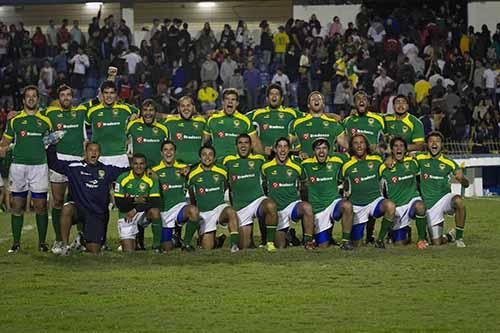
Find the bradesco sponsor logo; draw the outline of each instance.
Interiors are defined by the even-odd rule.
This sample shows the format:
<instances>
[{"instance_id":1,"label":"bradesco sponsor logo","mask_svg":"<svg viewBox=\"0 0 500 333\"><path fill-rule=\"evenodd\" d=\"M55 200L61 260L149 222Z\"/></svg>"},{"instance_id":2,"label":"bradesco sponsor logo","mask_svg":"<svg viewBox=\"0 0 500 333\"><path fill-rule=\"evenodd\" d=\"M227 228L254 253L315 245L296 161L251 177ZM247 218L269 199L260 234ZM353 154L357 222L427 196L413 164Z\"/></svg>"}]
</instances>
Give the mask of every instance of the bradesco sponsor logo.
<instances>
[{"instance_id":1,"label":"bradesco sponsor logo","mask_svg":"<svg viewBox=\"0 0 500 333\"><path fill-rule=\"evenodd\" d=\"M207 193L218 191L220 191L221 188L219 187L215 187L213 188L200 188L198 189L198 193L201 195L203 195Z\"/></svg>"},{"instance_id":2,"label":"bradesco sponsor logo","mask_svg":"<svg viewBox=\"0 0 500 333\"><path fill-rule=\"evenodd\" d=\"M310 180L311 183L322 182L332 181L333 179L333 177L318 177L312 176L311 175Z\"/></svg>"},{"instance_id":3,"label":"bradesco sponsor logo","mask_svg":"<svg viewBox=\"0 0 500 333\"><path fill-rule=\"evenodd\" d=\"M266 123L262 125L263 130L284 130L285 128L285 126L279 125L271 125Z\"/></svg>"},{"instance_id":4,"label":"bradesco sponsor logo","mask_svg":"<svg viewBox=\"0 0 500 333\"><path fill-rule=\"evenodd\" d=\"M20 136L23 137L29 136L38 137L42 136L42 133L37 133L25 131L23 130L24 131L20 131Z\"/></svg>"},{"instance_id":5,"label":"bradesco sponsor logo","mask_svg":"<svg viewBox=\"0 0 500 333\"><path fill-rule=\"evenodd\" d=\"M119 126L122 124L119 122L97 122L96 125L97 128L108 127Z\"/></svg>"},{"instance_id":6,"label":"bradesco sponsor logo","mask_svg":"<svg viewBox=\"0 0 500 333\"><path fill-rule=\"evenodd\" d=\"M394 184L399 183L397 182L413 178L414 177L413 175L410 175L401 177L393 176L391 179L391 180Z\"/></svg>"},{"instance_id":7,"label":"bradesco sponsor logo","mask_svg":"<svg viewBox=\"0 0 500 333\"><path fill-rule=\"evenodd\" d=\"M176 189L180 189L183 188L183 185L176 185L162 184L162 186L161 186L163 191L167 191Z\"/></svg>"},{"instance_id":8,"label":"bradesco sponsor logo","mask_svg":"<svg viewBox=\"0 0 500 333\"><path fill-rule=\"evenodd\" d=\"M328 136L330 135L321 133L313 134L306 133L304 134L303 135L303 139L306 140L317 138L321 138L330 137Z\"/></svg>"},{"instance_id":9,"label":"bradesco sponsor logo","mask_svg":"<svg viewBox=\"0 0 500 333\"><path fill-rule=\"evenodd\" d=\"M58 130L67 129L78 128L81 126L77 124L66 124L58 123L56 126L56 127Z\"/></svg>"},{"instance_id":10,"label":"bradesco sponsor logo","mask_svg":"<svg viewBox=\"0 0 500 333\"><path fill-rule=\"evenodd\" d=\"M201 136L189 135L188 135L181 133L176 133L175 138L176 136L176 139L181 141L184 140L201 140Z\"/></svg>"},{"instance_id":11,"label":"bradesco sponsor logo","mask_svg":"<svg viewBox=\"0 0 500 333\"><path fill-rule=\"evenodd\" d=\"M142 137L137 137L136 140L136 142L140 144L143 143L159 143L160 141L160 139L150 139Z\"/></svg>"},{"instance_id":12,"label":"bradesco sponsor logo","mask_svg":"<svg viewBox=\"0 0 500 333\"><path fill-rule=\"evenodd\" d=\"M354 183L356 184L360 184L362 182L372 179L376 177L376 175L369 175L371 176L363 177L358 177L354 178Z\"/></svg>"},{"instance_id":13,"label":"bradesco sponsor logo","mask_svg":"<svg viewBox=\"0 0 500 333\"><path fill-rule=\"evenodd\" d=\"M232 175L231 179L234 183L235 181L244 179L253 178L255 177L255 174L245 174L243 175Z\"/></svg>"},{"instance_id":14,"label":"bradesco sponsor logo","mask_svg":"<svg viewBox=\"0 0 500 333\"><path fill-rule=\"evenodd\" d=\"M227 133L223 131L219 131L218 133L217 131L217 135L219 138L230 137L234 137L234 138L238 137L239 134L235 133Z\"/></svg>"},{"instance_id":15,"label":"bradesco sponsor logo","mask_svg":"<svg viewBox=\"0 0 500 333\"><path fill-rule=\"evenodd\" d=\"M423 176L424 180L430 179L435 180L442 180L446 177L440 176L436 176L425 173L424 174Z\"/></svg>"},{"instance_id":16,"label":"bradesco sponsor logo","mask_svg":"<svg viewBox=\"0 0 500 333\"><path fill-rule=\"evenodd\" d=\"M294 187L295 185L295 183L287 183L273 182L272 185L272 187L276 189L276 188L289 187Z\"/></svg>"}]
</instances>

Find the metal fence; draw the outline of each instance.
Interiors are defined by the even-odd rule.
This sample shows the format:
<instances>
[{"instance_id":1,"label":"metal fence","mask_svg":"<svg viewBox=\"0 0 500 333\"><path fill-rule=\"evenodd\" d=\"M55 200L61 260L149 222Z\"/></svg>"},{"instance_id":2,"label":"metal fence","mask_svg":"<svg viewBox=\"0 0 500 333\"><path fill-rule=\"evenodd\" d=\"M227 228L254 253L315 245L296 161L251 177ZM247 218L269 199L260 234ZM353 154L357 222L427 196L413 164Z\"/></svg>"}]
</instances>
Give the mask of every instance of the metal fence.
<instances>
[{"instance_id":1,"label":"metal fence","mask_svg":"<svg viewBox=\"0 0 500 333\"><path fill-rule=\"evenodd\" d=\"M468 141L461 141L445 140L445 152L448 154L454 155L458 157L469 157L475 154L500 154L500 140L486 140L480 143L476 142Z\"/></svg>"}]
</instances>

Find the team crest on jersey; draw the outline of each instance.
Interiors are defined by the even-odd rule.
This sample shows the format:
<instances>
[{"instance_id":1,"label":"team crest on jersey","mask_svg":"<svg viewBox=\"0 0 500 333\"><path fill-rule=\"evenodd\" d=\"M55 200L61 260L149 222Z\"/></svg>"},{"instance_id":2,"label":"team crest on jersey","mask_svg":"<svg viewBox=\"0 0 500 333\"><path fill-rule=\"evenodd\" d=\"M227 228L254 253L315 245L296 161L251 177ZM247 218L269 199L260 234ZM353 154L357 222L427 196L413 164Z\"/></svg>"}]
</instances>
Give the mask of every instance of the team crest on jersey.
<instances>
[{"instance_id":1,"label":"team crest on jersey","mask_svg":"<svg viewBox=\"0 0 500 333\"><path fill-rule=\"evenodd\" d=\"M140 192L144 192L146 190L147 186L145 183L140 183L139 186L139 190Z\"/></svg>"},{"instance_id":2,"label":"team crest on jersey","mask_svg":"<svg viewBox=\"0 0 500 333\"><path fill-rule=\"evenodd\" d=\"M324 127L328 127L329 126L329 122L325 121L323 121L323 125Z\"/></svg>"},{"instance_id":3,"label":"team crest on jersey","mask_svg":"<svg viewBox=\"0 0 500 333\"><path fill-rule=\"evenodd\" d=\"M118 116L119 112L117 109L113 109L112 111L112 115L115 117Z\"/></svg>"},{"instance_id":4,"label":"team crest on jersey","mask_svg":"<svg viewBox=\"0 0 500 333\"><path fill-rule=\"evenodd\" d=\"M373 125L373 124L375 120L373 118L369 118L368 121L369 124L372 125Z\"/></svg>"},{"instance_id":5,"label":"team crest on jersey","mask_svg":"<svg viewBox=\"0 0 500 333\"><path fill-rule=\"evenodd\" d=\"M235 127L239 127L240 125L240 121L236 119L237 120L233 120L235 121L233 122Z\"/></svg>"},{"instance_id":6,"label":"team crest on jersey","mask_svg":"<svg viewBox=\"0 0 500 333\"><path fill-rule=\"evenodd\" d=\"M213 174L213 179L215 182L219 182L220 177L218 176L220 175L215 174L214 176Z\"/></svg>"},{"instance_id":7,"label":"team crest on jersey","mask_svg":"<svg viewBox=\"0 0 500 333\"><path fill-rule=\"evenodd\" d=\"M193 122L193 127L196 129L198 129L199 125L197 122Z\"/></svg>"},{"instance_id":8,"label":"team crest on jersey","mask_svg":"<svg viewBox=\"0 0 500 333\"><path fill-rule=\"evenodd\" d=\"M99 179L103 179L105 175L105 170L101 169L99 170L98 171L98 175Z\"/></svg>"},{"instance_id":9,"label":"team crest on jersey","mask_svg":"<svg viewBox=\"0 0 500 333\"><path fill-rule=\"evenodd\" d=\"M287 169L286 173L288 177L292 177L293 175L293 171L291 169Z\"/></svg>"},{"instance_id":10,"label":"team crest on jersey","mask_svg":"<svg viewBox=\"0 0 500 333\"><path fill-rule=\"evenodd\" d=\"M331 163L328 163L326 164L327 170L331 170L333 166Z\"/></svg>"},{"instance_id":11,"label":"team crest on jersey","mask_svg":"<svg viewBox=\"0 0 500 333\"><path fill-rule=\"evenodd\" d=\"M37 126L41 127L42 126L42 122L40 120L36 120Z\"/></svg>"},{"instance_id":12,"label":"team crest on jersey","mask_svg":"<svg viewBox=\"0 0 500 333\"><path fill-rule=\"evenodd\" d=\"M156 135L158 134L158 128L154 127L152 129L153 134Z\"/></svg>"},{"instance_id":13,"label":"team crest on jersey","mask_svg":"<svg viewBox=\"0 0 500 333\"><path fill-rule=\"evenodd\" d=\"M279 119L284 119L284 115L285 117L284 113L280 112L278 114Z\"/></svg>"},{"instance_id":14,"label":"team crest on jersey","mask_svg":"<svg viewBox=\"0 0 500 333\"><path fill-rule=\"evenodd\" d=\"M440 170L444 170L446 166L445 165L445 164L440 163L439 166Z\"/></svg>"},{"instance_id":15,"label":"team crest on jersey","mask_svg":"<svg viewBox=\"0 0 500 333\"><path fill-rule=\"evenodd\" d=\"M248 164L249 168L252 169L255 167L255 162L253 161L249 161Z\"/></svg>"},{"instance_id":16,"label":"team crest on jersey","mask_svg":"<svg viewBox=\"0 0 500 333\"><path fill-rule=\"evenodd\" d=\"M408 171L410 167L410 166L408 162L406 162L405 161L404 166Z\"/></svg>"},{"instance_id":17,"label":"team crest on jersey","mask_svg":"<svg viewBox=\"0 0 500 333\"><path fill-rule=\"evenodd\" d=\"M177 178L180 178L181 176L181 172L177 170L176 172L175 170L175 174Z\"/></svg>"},{"instance_id":18,"label":"team crest on jersey","mask_svg":"<svg viewBox=\"0 0 500 333\"><path fill-rule=\"evenodd\" d=\"M374 166L372 162L369 162L367 165L369 169L373 169Z\"/></svg>"},{"instance_id":19,"label":"team crest on jersey","mask_svg":"<svg viewBox=\"0 0 500 333\"><path fill-rule=\"evenodd\" d=\"M407 126L403 126L402 129L402 130L405 134L409 129Z\"/></svg>"},{"instance_id":20,"label":"team crest on jersey","mask_svg":"<svg viewBox=\"0 0 500 333\"><path fill-rule=\"evenodd\" d=\"M76 118L77 115L75 111L71 111L71 116L72 118Z\"/></svg>"}]
</instances>

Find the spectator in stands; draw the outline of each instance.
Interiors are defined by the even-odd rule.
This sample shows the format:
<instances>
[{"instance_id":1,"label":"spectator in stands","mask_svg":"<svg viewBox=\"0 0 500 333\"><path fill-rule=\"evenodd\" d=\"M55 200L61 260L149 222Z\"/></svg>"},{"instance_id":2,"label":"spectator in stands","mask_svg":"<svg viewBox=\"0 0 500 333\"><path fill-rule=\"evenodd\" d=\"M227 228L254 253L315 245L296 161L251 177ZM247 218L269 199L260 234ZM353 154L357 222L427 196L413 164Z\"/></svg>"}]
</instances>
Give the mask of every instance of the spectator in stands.
<instances>
[{"instance_id":1,"label":"spectator in stands","mask_svg":"<svg viewBox=\"0 0 500 333\"><path fill-rule=\"evenodd\" d=\"M290 42L290 40L288 36L289 35L285 33L285 29L284 26L280 26L278 29L279 32L275 34L273 38L275 57L275 62L279 64L283 64L285 59L285 55L287 47Z\"/></svg>"},{"instance_id":2,"label":"spectator in stands","mask_svg":"<svg viewBox=\"0 0 500 333\"><path fill-rule=\"evenodd\" d=\"M274 50L273 37L270 31L270 27L267 23L262 27L260 43L260 47L262 51L263 63L267 66L270 64L273 50Z\"/></svg>"},{"instance_id":3,"label":"spectator in stands","mask_svg":"<svg viewBox=\"0 0 500 333\"><path fill-rule=\"evenodd\" d=\"M78 96L79 92L84 88L85 77L87 70L90 66L88 55L84 53L83 47L79 46L77 52L75 56L69 60L69 63L73 65L73 69L71 79L71 86L75 91L74 96Z\"/></svg>"},{"instance_id":4,"label":"spectator in stands","mask_svg":"<svg viewBox=\"0 0 500 333\"><path fill-rule=\"evenodd\" d=\"M204 58L211 53L216 44L215 36L208 22L206 22L203 29L199 33L197 39L197 53L201 59L205 59Z\"/></svg>"},{"instance_id":5,"label":"spectator in stands","mask_svg":"<svg viewBox=\"0 0 500 333\"><path fill-rule=\"evenodd\" d=\"M208 82L210 86L215 87L216 82L219 76L219 69L218 65L212 58L211 54L207 54L205 57L205 61L203 63L201 67L200 76L202 82Z\"/></svg>"},{"instance_id":6,"label":"spectator in stands","mask_svg":"<svg viewBox=\"0 0 500 333\"><path fill-rule=\"evenodd\" d=\"M62 24L57 31L57 40L58 46L66 50L70 49L69 48L69 44L71 40L71 36L67 28L68 22L67 18L62 21Z\"/></svg>"},{"instance_id":7,"label":"spectator in stands","mask_svg":"<svg viewBox=\"0 0 500 333\"><path fill-rule=\"evenodd\" d=\"M336 34L342 35L343 33L343 27L339 17L338 16L334 16L333 21L331 24L328 35L329 35L330 38L335 38Z\"/></svg>"},{"instance_id":8,"label":"spectator in stands","mask_svg":"<svg viewBox=\"0 0 500 333\"><path fill-rule=\"evenodd\" d=\"M235 71L238 67L238 65L232 58L230 54L228 54L224 59L224 60L220 68L220 77L222 81L224 89L229 87L229 82Z\"/></svg>"},{"instance_id":9,"label":"spectator in stands","mask_svg":"<svg viewBox=\"0 0 500 333\"><path fill-rule=\"evenodd\" d=\"M248 30L247 25L244 21L240 20L239 19L238 24L236 31L235 37L237 47L244 51L246 50L249 45L249 39L250 39Z\"/></svg>"},{"instance_id":10,"label":"spectator in stands","mask_svg":"<svg viewBox=\"0 0 500 333\"><path fill-rule=\"evenodd\" d=\"M256 108L258 103L259 91L261 87L260 72L259 70L255 68L254 64L251 62L247 64L246 72L245 70L243 77L244 81L244 85L246 89L247 101L247 110L252 110Z\"/></svg>"},{"instance_id":11,"label":"spectator in stands","mask_svg":"<svg viewBox=\"0 0 500 333\"><path fill-rule=\"evenodd\" d=\"M201 112L202 114L206 114L209 110L214 110L216 107L216 102L218 95L217 91L213 88L211 84L213 82L209 81L203 81L200 89L198 92L198 100L201 106Z\"/></svg>"},{"instance_id":12,"label":"spectator in stands","mask_svg":"<svg viewBox=\"0 0 500 333\"><path fill-rule=\"evenodd\" d=\"M36 30L32 38L32 42L34 55L37 58L44 58L47 54L47 40L40 27L36 27Z\"/></svg>"},{"instance_id":13,"label":"spectator in stands","mask_svg":"<svg viewBox=\"0 0 500 333\"><path fill-rule=\"evenodd\" d=\"M79 23L78 20L74 20L72 29L70 31L71 38L71 42L76 44L80 46L81 45L83 46L85 43L85 39L83 34L79 27Z\"/></svg>"},{"instance_id":14,"label":"spectator in stands","mask_svg":"<svg viewBox=\"0 0 500 333\"><path fill-rule=\"evenodd\" d=\"M49 24L47 30L47 38L48 52L49 56L54 56L57 52L58 43L57 30L55 26L53 19L49 20Z\"/></svg>"},{"instance_id":15,"label":"spectator in stands","mask_svg":"<svg viewBox=\"0 0 500 333\"><path fill-rule=\"evenodd\" d=\"M285 105L289 104L290 87L290 83L291 83L288 76L283 72L283 67L278 65L276 73L273 77L271 83L276 83L280 85L281 86L285 102Z\"/></svg>"}]
</instances>

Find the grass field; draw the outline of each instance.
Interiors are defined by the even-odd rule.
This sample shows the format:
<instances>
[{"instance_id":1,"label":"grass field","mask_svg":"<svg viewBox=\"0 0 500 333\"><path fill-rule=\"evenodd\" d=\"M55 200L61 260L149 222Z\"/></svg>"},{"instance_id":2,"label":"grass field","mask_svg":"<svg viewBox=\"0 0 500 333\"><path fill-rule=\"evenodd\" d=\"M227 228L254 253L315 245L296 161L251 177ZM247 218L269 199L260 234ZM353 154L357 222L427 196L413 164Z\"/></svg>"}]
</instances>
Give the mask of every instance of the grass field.
<instances>
[{"instance_id":1,"label":"grass field","mask_svg":"<svg viewBox=\"0 0 500 333\"><path fill-rule=\"evenodd\" d=\"M390 247L384 251L369 247L346 253L334 248L307 252L300 248L292 248L270 254L260 249L245 251L232 255L226 249L209 252L182 253L178 250L163 256L149 252L127 255L112 251L99 258L83 254L60 257L36 252L36 231L32 214L27 216L23 233L23 252L16 255L6 254L10 244L10 217L4 214L0 219L0 285L1 291L0 314L0 332L59 331L143 331L147 332L206 331L237 331L246 332L269 331L399 331L403 330L428 332L443 331L500 331L500 199L471 199L466 201L468 214L465 237L468 248L460 249L450 245L417 251L413 245L405 248ZM116 248L116 229L113 223L111 244Z\"/></svg>"}]
</instances>

